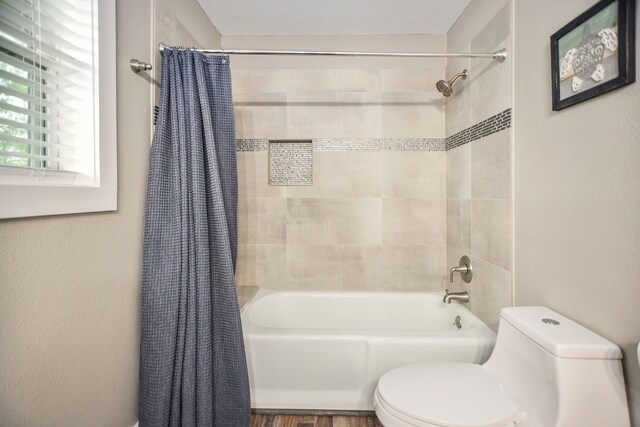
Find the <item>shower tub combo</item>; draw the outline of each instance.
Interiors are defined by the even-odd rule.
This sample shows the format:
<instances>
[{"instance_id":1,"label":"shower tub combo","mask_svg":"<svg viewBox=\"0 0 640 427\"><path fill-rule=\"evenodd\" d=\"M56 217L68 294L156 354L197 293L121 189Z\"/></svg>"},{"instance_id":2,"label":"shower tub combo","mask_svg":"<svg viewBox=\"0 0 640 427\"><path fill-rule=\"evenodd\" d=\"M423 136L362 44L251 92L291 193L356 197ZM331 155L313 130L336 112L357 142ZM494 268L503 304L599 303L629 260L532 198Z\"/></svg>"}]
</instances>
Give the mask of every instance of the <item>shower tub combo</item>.
<instances>
[{"instance_id":1,"label":"shower tub combo","mask_svg":"<svg viewBox=\"0 0 640 427\"><path fill-rule=\"evenodd\" d=\"M495 333L461 304L443 304L441 293L311 292L260 291L242 312L242 318L251 388L252 407L263 409L373 410L373 394L377 381L382 374L398 366L420 362L461 362L482 363L488 359L495 341Z\"/></svg>"}]
</instances>

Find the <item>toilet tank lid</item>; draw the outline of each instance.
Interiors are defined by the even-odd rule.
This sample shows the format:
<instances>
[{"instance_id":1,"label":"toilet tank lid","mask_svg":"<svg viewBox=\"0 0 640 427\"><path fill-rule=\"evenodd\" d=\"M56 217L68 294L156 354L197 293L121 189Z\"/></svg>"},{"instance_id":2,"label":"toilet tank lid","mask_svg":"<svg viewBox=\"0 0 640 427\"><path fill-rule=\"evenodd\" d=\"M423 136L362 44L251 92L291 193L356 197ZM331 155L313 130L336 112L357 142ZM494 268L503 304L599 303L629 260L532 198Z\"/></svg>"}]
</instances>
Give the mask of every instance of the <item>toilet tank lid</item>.
<instances>
[{"instance_id":1,"label":"toilet tank lid","mask_svg":"<svg viewBox=\"0 0 640 427\"><path fill-rule=\"evenodd\" d=\"M622 354L619 347L606 339L571 320L545 307L537 306L527 306L523 307L510 307L502 309L501 318L556 356L566 358L601 359L622 359Z\"/></svg>"}]
</instances>

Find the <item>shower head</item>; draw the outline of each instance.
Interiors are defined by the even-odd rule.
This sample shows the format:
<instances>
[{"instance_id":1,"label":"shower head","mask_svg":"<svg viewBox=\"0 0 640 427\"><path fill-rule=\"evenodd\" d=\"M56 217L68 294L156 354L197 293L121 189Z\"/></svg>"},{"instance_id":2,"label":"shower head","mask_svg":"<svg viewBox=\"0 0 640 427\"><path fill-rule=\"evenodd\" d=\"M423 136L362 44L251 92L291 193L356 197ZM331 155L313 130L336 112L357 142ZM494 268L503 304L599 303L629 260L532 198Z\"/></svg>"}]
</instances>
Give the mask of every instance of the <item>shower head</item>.
<instances>
[{"instance_id":1,"label":"shower head","mask_svg":"<svg viewBox=\"0 0 640 427\"><path fill-rule=\"evenodd\" d=\"M452 93L453 92L451 84L448 82L443 80L439 80L436 85L437 90L442 93L445 97L449 97Z\"/></svg>"},{"instance_id":2,"label":"shower head","mask_svg":"<svg viewBox=\"0 0 640 427\"><path fill-rule=\"evenodd\" d=\"M445 97L449 97L453 92L453 85L455 81L459 78L466 79L468 75L468 71L466 69L457 74L451 79L449 81L441 80L436 83L436 87L438 91L442 93Z\"/></svg>"}]
</instances>

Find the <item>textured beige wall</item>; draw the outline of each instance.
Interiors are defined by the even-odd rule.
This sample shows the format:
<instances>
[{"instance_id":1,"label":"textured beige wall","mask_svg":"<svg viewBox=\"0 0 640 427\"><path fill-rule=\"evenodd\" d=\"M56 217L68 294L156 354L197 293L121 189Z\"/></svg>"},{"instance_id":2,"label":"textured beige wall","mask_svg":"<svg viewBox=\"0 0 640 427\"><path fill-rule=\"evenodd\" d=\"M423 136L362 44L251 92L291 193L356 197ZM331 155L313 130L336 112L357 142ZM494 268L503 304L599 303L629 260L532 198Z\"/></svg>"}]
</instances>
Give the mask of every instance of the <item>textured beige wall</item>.
<instances>
[{"instance_id":1,"label":"textured beige wall","mask_svg":"<svg viewBox=\"0 0 640 427\"><path fill-rule=\"evenodd\" d=\"M514 176L515 224L515 301L517 305L545 305L578 322L618 344L623 350L628 393L631 399L634 425L640 426L640 369L636 355L637 344L640 339L640 285L640 245L640 143L640 83L633 84L558 112L551 111L549 36L592 5L591 0L544 1L515 1L515 124ZM636 34L640 19L636 15ZM636 60L640 56L637 43Z\"/></svg>"},{"instance_id":2,"label":"textured beige wall","mask_svg":"<svg viewBox=\"0 0 640 427\"><path fill-rule=\"evenodd\" d=\"M162 42L170 46L198 46L210 48L221 47L221 36L196 0L182 0L178 3L174 0L153 0L155 18L152 23L155 33L155 38L152 44L153 50Z\"/></svg>"},{"instance_id":3,"label":"textured beige wall","mask_svg":"<svg viewBox=\"0 0 640 427\"><path fill-rule=\"evenodd\" d=\"M238 152L240 197L239 210L239 256L237 279L239 284L260 286L265 289L360 290L441 290L445 275L445 152L354 151L315 151L313 161L313 186L268 187L267 182L267 152ZM417 59L302 57L232 57L232 72L238 138L304 139L321 138L444 138L444 100L435 89L435 82L444 77L444 59ZM446 36L416 36L358 37L297 37L223 38L224 47L253 48L382 51L446 51Z\"/></svg>"},{"instance_id":4,"label":"textured beige wall","mask_svg":"<svg viewBox=\"0 0 640 427\"><path fill-rule=\"evenodd\" d=\"M131 73L128 63L131 58L149 60L155 47L151 39L152 31L153 1L117 1L118 188L118 212L34 218L0 221L0 426L131 426L137 419L138 353L139 331L139 292L142 232L151 124L151 84L147 73ZM206 43L216 43L215 30L208 21L194 19L202 13L194 0L170 10L189 20L185 25L199 37L207 36Z\"/></svg>"},{"instance_id":5,"label":"textured beige wall","mask_svg":"<svg viewBox=\"0 0 640 427\"><path fill-rule=\"evenodd\" d=\"M155 106L159 103L160 92L161 68L162 59L158 47L160 43L170 46L217 48L221 46L221 37L217 30L212 24L196 0L181 0L178 7L175 0L151 0L154 18L152 22L151 62L154 66L153 71L148 74L154 77L155 90L153 94Z\"/></svg>"},{"instance_id":6,"label":"textured beige wall","mask_svg":"<svg viewBox=\"0 0 640 427\"><path fill-rule=\"evenodd\" d=\"M507 129L449 150L446 155L447 169L447 267L457 266L462 255L470 256L474 270L473 282L466 284L456 275L452 289L469 291L471 310L495 330L497 330L500 309L512 304L511 255L512 234L511 205L511 131ZM483 59L449 59L447 65L447 78L467 68L470 76L456 83L453 95L446 101L446 134L450 136L511 107L512 92L511 83L512 59L510 55L503 64ZM492 52L505 47L511 52L511 2L507 0L499 1L473 0L448 33L448 50L452 52Z\"/></svg>"},{"instance_id":7,"label":"textured beige wall","mask_svg":"<svg viewBox=\"0 0 640 427\"><path fill-rule=\"evenodd\" d=\"M132 73L128 65L129 58L145 59L149 56L151 3L118 1L117 8L118 184L118 212L21 219L0 222L0 382L0 425L15 426L86 425L133 425L137 418L137 391L139 315L139 277L147 156L150 137L150 84Z\"/></svg>"}]
</instances>

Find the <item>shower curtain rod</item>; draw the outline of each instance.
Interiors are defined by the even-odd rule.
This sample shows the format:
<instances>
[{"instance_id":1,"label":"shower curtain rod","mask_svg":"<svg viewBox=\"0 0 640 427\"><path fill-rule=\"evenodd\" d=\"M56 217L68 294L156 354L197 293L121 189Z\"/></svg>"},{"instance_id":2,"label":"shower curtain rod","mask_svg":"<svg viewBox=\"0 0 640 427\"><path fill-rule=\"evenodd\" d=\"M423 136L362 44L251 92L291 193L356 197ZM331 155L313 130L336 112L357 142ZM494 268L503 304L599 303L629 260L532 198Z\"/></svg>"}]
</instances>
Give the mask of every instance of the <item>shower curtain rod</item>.
<instances>
[{"instance_id":1,"label":"shower curtain rod","mask_svg":"<svg viewBox=\"0 0 640 427\"><path fill-rule=\"evenodd\" d=\"M437 58L491 58L500 63L504 62L507 56L507 50L504 48L492 53L449 53L443 52L439 53L425 52L410 52L406 53L390 52L366 52L344 51L311 51L289 50L263 50L241 49L225 49L221 48L215 49L207 49L188 47L172 47L160 42L158 49L162 53L165 48L184 50L190 50L206 54L241 55L291 55L314 56L343 56L366 57L414 57Z\"/></svg>"}]
</instances>

